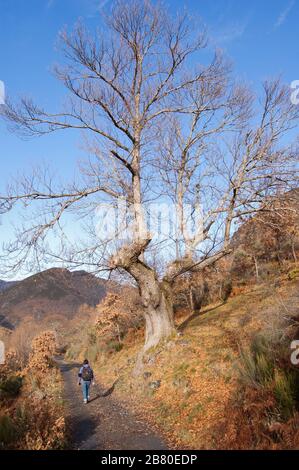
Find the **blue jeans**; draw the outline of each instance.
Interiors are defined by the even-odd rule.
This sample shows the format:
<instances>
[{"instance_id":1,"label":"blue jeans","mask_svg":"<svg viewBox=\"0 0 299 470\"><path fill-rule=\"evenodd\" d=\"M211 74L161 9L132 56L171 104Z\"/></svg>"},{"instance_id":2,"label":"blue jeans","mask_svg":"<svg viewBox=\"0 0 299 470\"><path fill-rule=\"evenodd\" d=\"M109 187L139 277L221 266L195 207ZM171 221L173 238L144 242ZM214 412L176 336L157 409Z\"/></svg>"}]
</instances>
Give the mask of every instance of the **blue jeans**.
<instances>
[{"instance_id":1,"label":"blue jeans","mask_svg":"<svg viewBox=\"0 0 299 470\"><path fill-rule=\"evenodd\" d=\"M89 395L89 390L91 382L92 381L82 381L82 388L83 396L84 400L87 400Z\"/></svg>"}]
</instances>

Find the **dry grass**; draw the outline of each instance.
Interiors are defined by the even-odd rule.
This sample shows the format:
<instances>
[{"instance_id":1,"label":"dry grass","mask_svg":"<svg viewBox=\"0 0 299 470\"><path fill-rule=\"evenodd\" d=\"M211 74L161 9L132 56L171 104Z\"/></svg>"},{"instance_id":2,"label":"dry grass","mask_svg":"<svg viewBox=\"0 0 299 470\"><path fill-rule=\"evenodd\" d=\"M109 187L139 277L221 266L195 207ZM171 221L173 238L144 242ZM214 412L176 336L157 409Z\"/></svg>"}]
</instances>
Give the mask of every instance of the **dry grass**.
<instances>
[{"instance_id":1,"label":"dry grass","mask_svg":"<svg viewBox=\"0 0 299 470\"><path fill-rule=\"evenodd\" d=\"M0 373L4 384L9 384L4 388L5 400L0 401L0 447L6 449L18 449L39 450L62 449L65 444L65 432L64 411L62 397L62 381L60 372L53 362L52 357L55 351L56 345L55 335L50 331L42 333L33 340L29 361L25 368L21 369L15 361L15 355L11 355L11 360L7 360L5 366L1 366ZM17 382L21 385L18 389L14 386Z\"/></svg>"},{"instance_id":2,"label":"dry grass","mask_svg":"<svg viewBox=\"0 0 299 470\"><path fill-rule=\"evenodd\" d=\"M287 305L293 315L298 296L298 281L287 282L284 278L276 286L263 284L233 297L226 304L207 307L201 315L187 322L182 334L171 339L164 348L153 350L149 356L143 359L143 375L134 377L134 369L138 352L142 346L142 331L125 338L123 350L109 356L109 361L104 356L99 360L97 375L108 387L116 378L120 377L115 394L131 408L134 407L136 412L146 415L151 422L161 430L174 447L203 449L214 448L280 448L287 445L285 440L290 438L290 428L280 432L279 443L273 444L271 436L260 443L258 438L254 435L257 429L262 435L265 427L270 433L266 409L275 406L273 394L245 389L240 386L238 365L240 358L240 345L248 345L255 334L265 329L273 333L273 323L287 314L282 305ZM256 406L261 411L253 416L259 424L256 428L247 426L244 420L244 407ZM179 321L184 322L187 316L181 316ZM294 416L292 423L291 427L296 425ZM244 399L240 401L241 392Z\"/></svg>"}]
</instances>

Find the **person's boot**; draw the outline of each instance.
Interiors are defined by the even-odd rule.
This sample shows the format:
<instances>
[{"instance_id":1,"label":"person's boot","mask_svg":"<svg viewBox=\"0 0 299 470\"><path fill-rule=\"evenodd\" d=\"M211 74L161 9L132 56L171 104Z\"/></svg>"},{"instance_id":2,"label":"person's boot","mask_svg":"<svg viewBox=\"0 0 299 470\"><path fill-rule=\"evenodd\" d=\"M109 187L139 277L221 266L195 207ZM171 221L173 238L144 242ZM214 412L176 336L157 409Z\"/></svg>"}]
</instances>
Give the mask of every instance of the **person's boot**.
<instances>
[{"instance_id":1,"label":"person's boot","mask_svg":"<svg viewBox=\"0 0 299 470\"><path fill-rule=\"evenodd\" d=\"M86 399L84 399L84 404L87 404L88 402L88 400Z\"/></svg>"}]
</instances>

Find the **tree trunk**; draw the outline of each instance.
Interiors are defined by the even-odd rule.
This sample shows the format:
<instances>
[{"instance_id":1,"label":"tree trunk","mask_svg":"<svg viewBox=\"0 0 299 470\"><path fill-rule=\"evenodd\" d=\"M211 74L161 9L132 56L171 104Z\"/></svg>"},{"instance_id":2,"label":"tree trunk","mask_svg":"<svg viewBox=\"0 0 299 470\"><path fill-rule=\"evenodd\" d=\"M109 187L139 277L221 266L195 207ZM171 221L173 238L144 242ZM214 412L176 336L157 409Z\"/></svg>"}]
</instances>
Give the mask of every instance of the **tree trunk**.
<instances>
[{"instance_id":1,"label":"tree trunk","mask_svg":"<svg viewBox=\"0 0 299 470\"><path fill-rule=\"evenodd\" d=\"M145 308L145 338L144 351L146 351L153 347L157 346L162 340L166 339L173 334L175 330L173 304L171 292L171 286L165 282L161 282L157 279L153 270L146 266L138 264L131 268L131 272L137 281L142 301Z\"/></svg>"},{"instance_id":2,"label":"tree trunk","mask_svg":"<svg viewBox=\"0 0 299 470\"><path fill-rule=\"evenodd\" d=\"M145 308L145 312L144 316L145 322L145 340L143 348L137 356L136 363L133 372L133 376L139 376L144 368L143 360L144 354L149 353L152 348L154 348L170 337L175 331L174 320L173 303L169 297L168 289L160 283L149 276L148 281L145 285L142 281L139 285L139 288L142 301ZM155 298L154 291L156 295L159 291L159 301L157 302Z\"/></svg>"},{"instance_id":3,"label":"tree trunk","mask_svg":"<svg viewBox=\"0 0 299 470\"><path fill-rule=\"evenodd\" d=\"M175 330L173 316L173 306L171 302L167 299L167 293L166 295L161 288L160 301L158 305L154 305L150 302L146 308L145 319L145 338L144 351L148 351L149 349L158 345L162 340L166 339L173 334Z\"/></svg>"},{"instance_id":4,"label":"tree trunk","mask_svg":"<svg viewBox=\"0 0 299 470\"><path fill-rule=\"evenodd\" d=\"M154 270L147 265L140 259L140 255L144 253L144 251L150 240L140 240L122 248L111 260L111 266L120 267L124 269L133 276L137 283L143 305L145 308L145 340L144 351L156 346L162 340L170 336L175 330L173 304L171 286L167 281L159 281Z\"/></svg>"}]
</instances>

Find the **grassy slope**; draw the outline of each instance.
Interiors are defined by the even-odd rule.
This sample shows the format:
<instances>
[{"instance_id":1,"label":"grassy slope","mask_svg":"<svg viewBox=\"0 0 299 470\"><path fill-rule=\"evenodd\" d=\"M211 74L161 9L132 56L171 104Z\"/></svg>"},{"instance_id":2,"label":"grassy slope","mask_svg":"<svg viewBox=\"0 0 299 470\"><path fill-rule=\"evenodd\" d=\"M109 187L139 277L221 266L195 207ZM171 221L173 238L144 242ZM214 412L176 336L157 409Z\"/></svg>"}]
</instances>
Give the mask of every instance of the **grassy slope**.
<instances>
[{"instance_id":1,"label":"grassy slope","mask_svg":"<svg viewBox=\"0 0 299 470\"><path fill-rule=\"evenodd\" d=\"M121 351L99 361L97 373L99 380L109 386L116 378L120 377L115 393L132 408L147 415L172 443L184 448L221 448L221 434L218 426L223 422L224 428L228 433L227 412L238 395L238 372L239 344L247 345L252 334L266 327L271 328L271 322L276 315L282 315L286 312L294 314L299 302L298 293L299 280L290 281L280 278L275 285L267 283L255 287L232 298L226 304L207 307L201 316L190 321L180 335L171 339L163 348L157 349L144 359L144 367L141 376L134 377L134 365L143 340L141 332L127 339Z\"/></svg>"}]
</instances>

